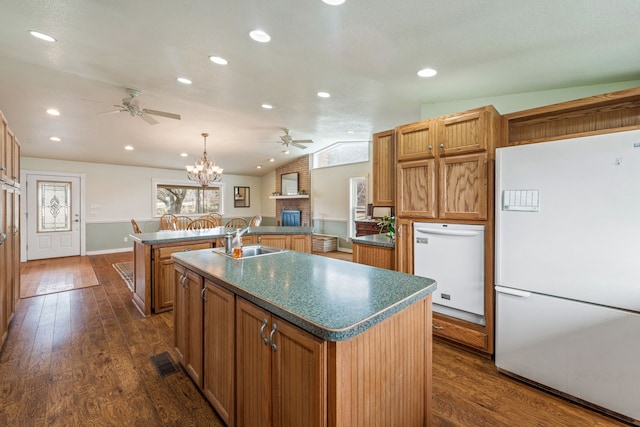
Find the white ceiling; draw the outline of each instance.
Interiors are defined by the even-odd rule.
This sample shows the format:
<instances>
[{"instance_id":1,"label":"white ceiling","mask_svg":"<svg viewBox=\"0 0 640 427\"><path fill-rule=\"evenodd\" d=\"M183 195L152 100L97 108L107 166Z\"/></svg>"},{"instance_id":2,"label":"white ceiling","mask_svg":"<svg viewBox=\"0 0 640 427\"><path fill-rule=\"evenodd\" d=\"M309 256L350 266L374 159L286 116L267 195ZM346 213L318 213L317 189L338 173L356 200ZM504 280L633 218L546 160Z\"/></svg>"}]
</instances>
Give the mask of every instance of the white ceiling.
<instances>
[{"instance_id":1,"label":"white ceiling","mask_svg":"<svg viewBox=\"0 0 640 427\"><path fill-rule=\"evenodd\" d=\"M209 132L208 152L227 173L259 176L292 159L339 141L368 140L372 133L419 120L421 104L640 79L640 0L348 0L341 6L330 6L316 0L4 0L0 12L0 107L22 144L22 156L179 169L202 153L202 132ZM123 113L100 115L123 101L126 87L139 88L141 107L181 114L181 121L160 117L156 126ZM290 148L291 154L283 154L284 147L276 143L286 126L295 139L314 139L308 149ZM258 27L271 35L271 43L261 44L250 39L247 32ZM37 30L57 37L57 43L46 43L30 36L28 30ZM417 78L416 71L427 66L439 70L432 79ZM209 62L208 55L222 56L230 62L225 67ZM44 113L53 106L63 114L55 118ZM194 82L188 87L175 80L181 75ZM326 100L316 96L318 90L333 94ZM274 105L272 111L261 108L262 102ZM125 144L135 146L135 151L124 151ZM55 134L62 142L49 141Z\"/></svg>"}]
</instances>

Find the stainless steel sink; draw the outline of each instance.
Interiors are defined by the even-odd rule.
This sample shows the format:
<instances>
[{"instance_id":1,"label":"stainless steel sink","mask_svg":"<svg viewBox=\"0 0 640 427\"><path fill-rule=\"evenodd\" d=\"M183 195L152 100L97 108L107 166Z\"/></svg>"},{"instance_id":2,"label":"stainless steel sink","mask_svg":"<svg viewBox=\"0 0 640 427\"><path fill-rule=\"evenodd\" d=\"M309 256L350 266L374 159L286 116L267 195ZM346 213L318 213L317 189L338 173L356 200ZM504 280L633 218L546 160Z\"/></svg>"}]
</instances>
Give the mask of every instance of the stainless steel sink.
<instances>
[{"instance_id":1,"label":"stainless steel sink","mask_svg":"<svg viewBox=\"0 0 640 427\"><path fill-rule=\"evenodd\" d=\"M275 254L288 251L285 249L274 247L259 245L248 245L242 247L242 258L249 258L259 256ZM232 253L228 255L225 251L225 248L214 249L214 252L225 256L232 257Z\"/></svg>"}]
</instances>

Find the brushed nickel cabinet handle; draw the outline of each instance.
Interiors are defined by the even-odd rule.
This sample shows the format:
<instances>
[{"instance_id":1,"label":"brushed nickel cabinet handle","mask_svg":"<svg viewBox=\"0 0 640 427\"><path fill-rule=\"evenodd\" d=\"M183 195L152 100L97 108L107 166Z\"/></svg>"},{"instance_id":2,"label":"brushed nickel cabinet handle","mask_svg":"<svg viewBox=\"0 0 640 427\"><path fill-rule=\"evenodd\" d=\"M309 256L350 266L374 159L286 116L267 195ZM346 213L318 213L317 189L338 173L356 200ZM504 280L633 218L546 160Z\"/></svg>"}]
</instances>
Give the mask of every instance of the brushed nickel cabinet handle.
<instances>
[{"instance_id":1,"label":"brushed nickel cabinet handle","mask_svg":"<svg viewBox=\"0 0 640 427\"><path fill-rule=\"evenodd\" d=\"M266 345L268 342L267 338L264 336L264 332L265 328L266 327L268 322L266 318L264 320L263 318L263 323L260 329L260 337L264 344Z\"/></svg>"},{"instance_id":2,"label":"brushed nickel cabinet handle","mask_svg":"<svg viewBox=\"0 0 640 427\"><path fill-rule=\"evenodd\" d=\"M273 341L274 334L275 334L277 329L277 325L274 323L273 322L273 327L271 332L269 336L269 340L272 348L274 352L277 351L277 346Z\"/></svg>"}]
</instances>

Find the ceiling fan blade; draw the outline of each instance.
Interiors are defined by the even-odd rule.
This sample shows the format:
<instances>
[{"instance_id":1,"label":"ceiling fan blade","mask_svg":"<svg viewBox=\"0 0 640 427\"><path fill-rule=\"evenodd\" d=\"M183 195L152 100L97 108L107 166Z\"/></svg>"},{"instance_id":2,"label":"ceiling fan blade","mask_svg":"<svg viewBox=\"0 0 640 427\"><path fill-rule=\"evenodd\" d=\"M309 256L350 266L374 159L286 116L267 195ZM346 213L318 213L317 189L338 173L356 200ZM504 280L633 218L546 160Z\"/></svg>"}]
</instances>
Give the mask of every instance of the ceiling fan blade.
<instances>
[{"instance_id":1,"label":"ceiling fan blade","mask_svg":"<svg viewBox=\"0 0 640 427\"><path fill-rule=\"evenodd\" d=\"M311 140L293 140L292 143L302 144L306 144L313 143L313 141Z\"/></svg>"},{"instance_id":2,"label":"ceiling fan blade","mask_svg":"<svg viewBox=\"0 0 640 427\"><path fill-rule=\"evenodd\" d=\"M99 115L102 115L118 113L125 111L127 111L119 106L114 106L119 108L120 109L108 111L96 113Z\"/></svg>"},{"instance_id":3,"label":"ceiling fan blade","mask_svg":"<svg viewBox=\"0 0 640 427\"><path fill-rule=\"evenodd\" d=\"M292 142L291 145L292 145L299 148L304 149L305 149L309 148L296 142Z\"/></svg>"},{"instance_id":4,"label":"ceiling fan blade","mask_svg":"<svg viewBox=\"0 0 640 427\"><path fill-rule=\"evenodd\" d=\"M142 110L143 114L150 114L165 117L174 119L179 120L181 120L181 116L178 114L176 114L160 111L148 109L144 109Z\"/></svg>"},{"instance_id":5,"label":"ceiling fan blade","mask_svg":"<svg viewBox=\"0 0 640 427\"><path fill-rule=\"evenodd\" d=\"M150 116L144 113L139 115L144 121L151 125L155 125L159 123L157 120Z\"/></svg>"}]
</instances>

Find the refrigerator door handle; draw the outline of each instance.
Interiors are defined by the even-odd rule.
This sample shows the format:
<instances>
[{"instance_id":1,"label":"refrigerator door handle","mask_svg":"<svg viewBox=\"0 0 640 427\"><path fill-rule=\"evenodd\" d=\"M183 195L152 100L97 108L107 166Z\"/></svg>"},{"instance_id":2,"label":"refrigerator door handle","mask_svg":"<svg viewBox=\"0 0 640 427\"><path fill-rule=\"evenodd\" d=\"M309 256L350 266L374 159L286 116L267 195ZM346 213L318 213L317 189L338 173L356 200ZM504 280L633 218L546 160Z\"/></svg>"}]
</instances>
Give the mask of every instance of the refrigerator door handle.
<instances>
[{"instance_id":1,"label":"refrigerator door handle","mask_svg":"<svg viewBox=\"0 0 640 427\"><path fill-rule=\"evenodd\" d=\"M424 234L445 235L452 236L456 236L471 237L476 236L481 233L477 231L457 230L452 230L428 229L416 228L415 231Z\"/></svg>"},{"instance_id":2,"label":"refrigerator door handle","mask_svg":"<svg viewBox=\"0 0 640 427\"><path fill-rule=\"evenodd\" d=\"M496 293L497 292L507 294L519 297L529 297L531 296L531 292L524 291L516 289L504 287L502 286L495 286Z\"/></svg>"}]
</instances>

